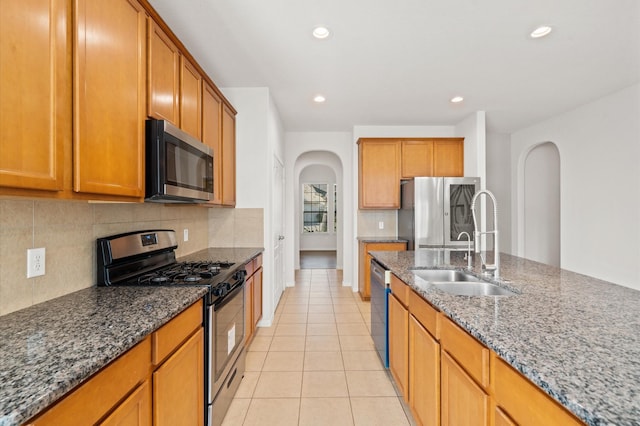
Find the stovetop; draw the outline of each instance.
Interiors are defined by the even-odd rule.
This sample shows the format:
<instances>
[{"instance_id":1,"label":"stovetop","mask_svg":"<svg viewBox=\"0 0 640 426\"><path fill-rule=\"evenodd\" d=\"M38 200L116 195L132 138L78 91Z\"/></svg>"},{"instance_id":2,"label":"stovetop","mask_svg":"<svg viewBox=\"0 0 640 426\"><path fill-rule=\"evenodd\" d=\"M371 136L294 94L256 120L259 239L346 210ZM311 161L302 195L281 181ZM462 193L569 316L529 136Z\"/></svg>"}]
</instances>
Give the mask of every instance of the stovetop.
<instances>
[{"instance_id":1,"label":"stovetop","mask_svg":"<svg viewBox=\"0 0 640 426\"><path fill-rule=\"evenodd\" d=\"M199 261L197 262L181 262L170 265L167 267L141 275L126 282L127 285L173 285L188 284L213 285L225 279L229 274L225 274L234 264L227 261Z\"/></svg>"}]
</instances>

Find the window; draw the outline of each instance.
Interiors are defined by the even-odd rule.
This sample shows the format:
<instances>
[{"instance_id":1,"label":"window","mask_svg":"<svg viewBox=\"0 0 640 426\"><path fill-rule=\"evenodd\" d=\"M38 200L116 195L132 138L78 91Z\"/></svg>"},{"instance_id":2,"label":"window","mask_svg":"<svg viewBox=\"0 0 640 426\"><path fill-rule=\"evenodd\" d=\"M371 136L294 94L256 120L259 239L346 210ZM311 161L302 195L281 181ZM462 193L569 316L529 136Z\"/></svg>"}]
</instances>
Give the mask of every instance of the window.
<instances>
[{"instance_id":1,"label":"window","mask_svg":"<svg viewBox=\"0 0 640 426\"><path fill-rule=\"evenodd\" d=\"M333 198L334 204L333 202L334 212L334 217L333 215L334 223L334 228L333 226L334 232L338 233L337 232L337 184L333 184Z\"/></svg>"},{"instance_id":2,"label":"window","mask_svg":"<svg viewBox=\"0 0 640 426\"><path fill-rule=\"evenodd\" d=\"M328 184L303 184L303 233L328 232L328 199L327 195L328 189Z\"/></svg>"}]
</instances>

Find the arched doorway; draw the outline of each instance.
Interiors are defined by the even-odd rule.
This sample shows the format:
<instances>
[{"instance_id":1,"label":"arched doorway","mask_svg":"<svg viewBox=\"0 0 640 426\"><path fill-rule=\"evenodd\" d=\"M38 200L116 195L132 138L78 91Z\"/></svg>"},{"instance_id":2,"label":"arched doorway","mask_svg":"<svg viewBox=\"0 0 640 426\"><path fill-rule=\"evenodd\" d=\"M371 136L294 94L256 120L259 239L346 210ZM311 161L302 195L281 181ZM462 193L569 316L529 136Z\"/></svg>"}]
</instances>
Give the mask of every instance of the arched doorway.
<instances>
[{"instance_id":1,"label":"arched doorway","mask_svg":"<svg viewBox=\"0 0 640 426\"><path fill-rule=\"evenodd\" d=\"M524 163L524 257L547 264L560 267L561 261L561 241L560 228L561 224L560 177L560 156L557 146L550 141L534 146L527 154Z\"/></svg>"}]
</instances>

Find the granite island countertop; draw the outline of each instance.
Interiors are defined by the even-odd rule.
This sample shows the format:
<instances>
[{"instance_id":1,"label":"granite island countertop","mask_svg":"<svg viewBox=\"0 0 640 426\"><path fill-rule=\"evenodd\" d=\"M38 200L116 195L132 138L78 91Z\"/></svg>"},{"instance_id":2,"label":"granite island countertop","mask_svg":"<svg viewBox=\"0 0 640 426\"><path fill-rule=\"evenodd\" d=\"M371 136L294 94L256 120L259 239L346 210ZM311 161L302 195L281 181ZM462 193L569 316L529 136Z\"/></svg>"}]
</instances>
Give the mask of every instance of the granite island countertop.
<instances>
[{"instance_id":1,"label":"granite island countertop","mask_svg":"<svg viewBox=\"0 0 640 426\"><path fill-rule=\"evenodd\" d=\"M138 343L202 297L208 291L203 287L91 287L0 317L0 426L20 425L44 409ZM178 261L217 260L238 263L246 262L262 252L263 248L210 248L182 257Z\"/></svg>"},{"instance_id":2,"label":"granite island countertop","mask_svg":"<svg viewBox=\"0 0 640 426\"><path fill-rule=\"evenodd\" d=\"M511 297L474 297L449 295L434 288L413 274L409 269L455 267L461 269L467 265L463 252L426 251L370 252L374 257L441 311L519 371L588 425L640 425L640 291L628 288L540 263L501 253L501 279L497 283L521 293ZM479 264L475 264L472 271L479 271Z\"/></svg>"}]
</instances>

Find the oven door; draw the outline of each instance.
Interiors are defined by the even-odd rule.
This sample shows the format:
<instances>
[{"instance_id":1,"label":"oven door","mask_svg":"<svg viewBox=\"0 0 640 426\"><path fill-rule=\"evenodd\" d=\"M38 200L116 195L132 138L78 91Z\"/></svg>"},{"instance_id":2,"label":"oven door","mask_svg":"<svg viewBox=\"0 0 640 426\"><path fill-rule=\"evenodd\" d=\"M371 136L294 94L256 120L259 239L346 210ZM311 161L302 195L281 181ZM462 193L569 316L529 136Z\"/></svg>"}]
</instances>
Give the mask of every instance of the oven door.
<instances>
[{"instance_id":1,"label":"oven door","mask_svg":"<svg viewBox=\"0 0 640 426\"><path fill-rule=\"evenodd\" d=\"M244 324L244 285L240 285L227 295L219 302L208 307L209 325L208 339L209 349L208 353L209 389L209 402L211 403L224 381L228 370L232 367L233 362L240 352L243 346L245 325Z\"/></svg>"}]
</instances>

